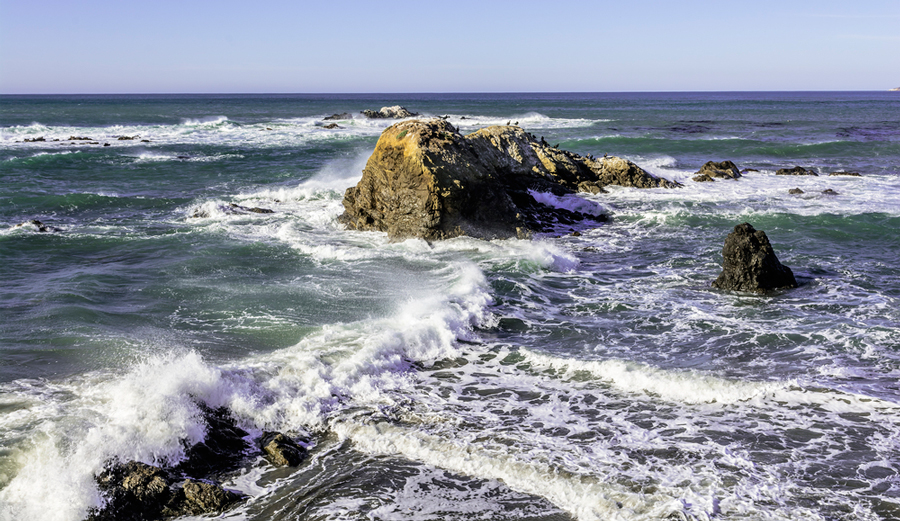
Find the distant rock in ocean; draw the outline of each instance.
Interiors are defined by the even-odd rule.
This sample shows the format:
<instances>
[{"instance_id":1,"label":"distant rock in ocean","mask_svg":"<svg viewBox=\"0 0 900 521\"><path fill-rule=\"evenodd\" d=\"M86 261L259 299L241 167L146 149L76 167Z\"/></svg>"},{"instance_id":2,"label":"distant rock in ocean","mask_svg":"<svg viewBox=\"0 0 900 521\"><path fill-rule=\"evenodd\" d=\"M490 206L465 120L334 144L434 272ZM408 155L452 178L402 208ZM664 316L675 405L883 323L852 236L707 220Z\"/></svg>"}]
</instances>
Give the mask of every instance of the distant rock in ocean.
<instances>
[{"instance_id":1,"label":"distant rock in ocean","mask_svg":"<svg viewBox=\"0 0 900 521\"><path fill-rule=\"evenodd\" d=\"M900 91L900 87L895 88L889 89L889 91Z\"/></svg>"},{"instance_id":2,"label":"distant rock in ocean","mask_svg":"<svg viewBox=\"0 0 900 521\"><path fill-rule=\"evenodd\" d=\"M418 115L417 113L413 113L401 106L393 106L391 107L382 107L379 111L369 110L363 110L362 114L371 119L399 119L413 117Z\"/></svg>"},{"instance_id":3,"label":"distant rock in ocean","mask_svg":"<svg viewBox=\"0 0 900 521\"><path fill-rule=\"evenodd\" d=\"M716 288L727 290L760 293L765 293L770 290L798 287L798 285L791 270L779 262L764 231L756 230L747 222L734 227L734 231L727 236L722 252L724 260L723 271L712 284Z\"/></svg>"},{"instance_id":4,"label":"distant rock in ocean","mask_svg":"<svg viewBox=\"0 0 900 521\"><path fill-rule=\"evenodd\" d=\"M780 169L776 171L776 175L795 175L814 176L818 176L817 173L809 169L800 166L796 166L790 169L786 168Z\"/></svg>"},{"instance_id":5,"label":"distant rock in ocean","mask_svg":"<svg viewBox=\"0 0 900 521\"><path fill-rule=\"evenodd\" d=\"M590 215L540 202L534 197L537 192L559 198L576 192L600 193L607 184L645 188L681 186L677 183L652 176L633 163L617 157L592 158L553 148L516 126L494 126L463 136L447 121L436 119L399 122L383 132L358 184L346 190L343 202L345 209L339 220L352 229L385 231L393 241L413 237L436 240L464 235L482 238L528 237L534 232L550 231L556 225L588 220L603 221L606 216Z\"/></svg>"}]
</instances>

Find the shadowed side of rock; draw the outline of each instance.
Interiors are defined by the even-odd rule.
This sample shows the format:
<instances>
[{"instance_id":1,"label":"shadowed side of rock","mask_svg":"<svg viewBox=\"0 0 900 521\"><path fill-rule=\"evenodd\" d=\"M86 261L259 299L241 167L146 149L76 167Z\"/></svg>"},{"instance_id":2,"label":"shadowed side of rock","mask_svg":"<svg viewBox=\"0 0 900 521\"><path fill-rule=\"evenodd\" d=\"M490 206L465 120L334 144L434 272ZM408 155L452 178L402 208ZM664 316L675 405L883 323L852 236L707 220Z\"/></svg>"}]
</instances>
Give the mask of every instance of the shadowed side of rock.
<instances>
[{"instance_id":1,"label":"shadowed side of rock","mask_svg":"<svg viewBox=\"0 0 900 521\"><path fill-rule=\"evenodd\" d=\"M491 126L463 137L452 125L441 119L405 121L394 125L384 131L365 167L360 182L346 191L343 203L346 210L339 220L352 229L385 231L393 241L413 237L436 240L465 235L484 238L524 237L533 232L547 230L550 222L561 216L565 219L581 219L586 216L541 205L530 195L530 191L553 193L558 196L579 191L600 192L605 184L646 187L678 186L668 181L651 176L632 163L619 158L590 159L546 145L516 126Z\"/></svg>"},{"instance_id":2,"label":"shadowed side of rock","mask_svg":"<svg viewBox=\"0 0 900 521\"><path fill-rule=\"evenodd\" d=\"M748 222L736 226L726 239L722 252L724 260L723 271L712 284L716 288L728 290L761 293L771 290L798 287L797 283L791 270L779 262L764 231L754 229Z\"/></svg>"}]
</instances>

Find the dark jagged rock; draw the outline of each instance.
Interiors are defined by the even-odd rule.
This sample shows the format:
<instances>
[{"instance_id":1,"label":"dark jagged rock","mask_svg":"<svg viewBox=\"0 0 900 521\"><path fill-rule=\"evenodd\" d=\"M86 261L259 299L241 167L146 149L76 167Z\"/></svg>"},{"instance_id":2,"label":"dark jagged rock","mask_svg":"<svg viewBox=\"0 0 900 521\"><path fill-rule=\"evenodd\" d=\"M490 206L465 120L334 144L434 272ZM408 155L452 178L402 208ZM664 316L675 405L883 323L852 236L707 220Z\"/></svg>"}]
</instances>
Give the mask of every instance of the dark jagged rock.
<instances>
[{"instance_id":1,"label":"dark jagged rock","mask_svg":"<svg viewBox=\"0 0 900 521\"><path fill-rule=\"evenodd\" d=\"M180 486L173 473L162 468L135 461L123 464L110 464L96 479L105 500L105 506L89 512L87 521L145 521L189 515L199 515L222 512L240 500L243 496L227 490L216 484L198 481L188 478Z\"/></svg>"},{"instance_id":2,"label":"dark jagged rock","mask_svg":"<svg viewBox=\"0 0 900 521\"><path fill-rule=\"evenodd\" d=\"M828 175L831 176L844 176L861 177L861 174L857 172L853 172L837 171L838 172L833 172Z\"/></svg>"},{"instance_id":3,"label":"dark jagged rock","mask_svg":"<svg viewBox=\"0 0 900 521\"><path fill-rule=\"evenodd\" d=\"M343 113L341 114L334 114L330 116L323 118L323 120L328 121L341 120L345 120L352 119L352 114L348 113Z\"/></svg>"},{"instance_id":4,"label":"dark jagged rock","mask_svg":"<svg viewBox=\"0 0 900 521\"><path fill-rule=\"evenodd\" d=\"M229 203L229 207L234 209L252 213L269 214L276 213L272 210L258 207L248 207L236 204L237 203Z\"/></svg>"},{"instance_id":5,"label":"dark jagged rock","mask_svg":"<svg viewBox=\"0 0 900 521\"><path fill-rule=\"evenodd\" d=\"M245 439L249 434L238 426L225 408L215 409L199 404L205 421L207 425L207 431L205 440L186 449L186 460L174 467L174 470L189 476L210 476L233 470L246 455L250 446Z\"/></svg>"},{"instance_id":6,"label":"dark jagged rock","mask_svg":"<svg viewBox=\"0 0 900 521\"><path fill-rule=\"evenodd\" d=\"M699 176L706 175L712 178L736 179L741 177L741 173L732 161L725 161L719 162L707 161L696 174Z\"/></svg>"},{"instance_id":7,"label":"dark jagged rock","mask_svg":"<svg viewBox=\"0 0 900 521\"><path fill-rule=\"evenodd\" d=\"M69 141L93 141L93 139L89 137L83 137L71 136L66 140Z\"/></svg>"},{"instance_id":8,"label":"dark jagged rock","mask_svg":"<svg viewBox=\"0 0 900 521\"><path fill-rule=\"evenodd\" d=\"M111 464L98 476L96 480L106 501L104 508L91 511L87 517L88 521L133 521L158 519L162 516L162 512L172 497L170 486L172 479L168 472L158 467L134 461L124 464Z\"/></svg>"},{"instance_id":9,"label":"dark jagged rock","mask_svg":"<svg viewBox=\"0 0 900 521\"><path fill-rule=\"evenodd\" d=\"M281 433L273 432L267 432L260 438L260 447L266 454L270 462L277 466L298 466L306 456L307 451L291 439Z\"/></svg>"},{"instance_id":10,"label":"dark jagged rock","mask_svg":"<svg viewBox=\"0 0 900 521\"><path fill-rule=\"evenodd\" d=\"M805 193L804 191L799 188L791 188L788 193L792 195L797 195Z\"/></svg>"},{"instance_id":11,"label":"dark jagged rock","mask_svg":"<svg viewBox=\"0 0 900 521\"><path fill-rule=\"evenodd\" d=\"M104 147L111 146L110 143L104 143L103 145Z\"/></svg>"},{"instance_id":12,"label":"dark jagged rock","mask_svg":"<svg viewBox=\"0 0 900 521\"><path fill-rule=\"evenodd\" d=\"M714 179L708 175L704 173L705 174L700 174L693 177L692 180L696 182L714 182Z\"/></svg>"},{"instance_id":13,"label":"dark jagged rock","mask_svg":"<svg viewBox=\"0 0 900 521\"><path fill-rule=\"evenodd\" d=\"M748 168L744 168L746 169L742 169L740 172L742 175L753 172L759 172L759 170L758 169Z\"/></svg>"},{"instance_id":14,"label":"dark jagged rock","mask_svg":"<svg viewBox=\"0 0 900 521\"><path fill-rule=\"evenodd\" d=\"M62 230L60 229L46 224L36 219L31 220L23 223L17 226L28 226L30 225L35 227L36 231L44 233L49 232L58 232Z\"/></svg>"},{"instance_id":15,"label":"dark jagged rock","mask_svg":"<svg viewBox=\"0 0 900 521\"><path fill-rule=\"evenodd\" d=\"M604 186L612 184L641 187L672 187L680 185L650 175L629 161L615 157L592 159L549 147L515 126L494 126L463 136L449 122L436 118L431 120L415 120L398 123L385 130L365 168L361 182L346 191L343 202L346 211L339 219L351 229L385 231L393 241L413 237L436 240L465 235L484 238L527 237L534 232L551 230L554 222L573 223L583 219L606 220L540 204L530 192L550 193L560 196L578 191L601 192Z\"/></svg>"},{"instance_id":16,"label":"dark jagged rock","mask_svg":"<svg viewBox=\"0 0 900 521\"><path fill-rule=\"evenodd\" d=\"M412 113L405 108L398 105L399 106L383 107L378 111L370 110L364 110L360 113L371 119L397 119L413 117L419 115L416 113Z\"/></svg>"},{"instance_id":17,"label":"dark jagged rock","mask_svg":"<svg viewBox=\"0 0 900 521\"><path fill-rule=\"evenodd\" d=\"M829 188L822 191L822 194L827 195L839 195L838 192L834 191L834 190Z\"/></svg>"},{"instance_id":18,"label":"dark jagged rock","mask_svg":"<svg viewBox=\"0 0 900 521\"><path fill-rule=\"evenodd\" d=\"M163 468L135 461L126 463L112 462L97 476L96 481L105 500L104 507L89 512L88 521L140 521L187 515L198 515L221 512L240 499L240 495L224 490L221 486L196 479L213 477L225 472L233 471L247 455L251 446L244 440L249 434L238 427L225 408L213 409L200 402L199 406L207 427L205 440L190 447L185 451L186 460L171 468Z\"/></svg>"},{"instance_id":19,"label":"dark jagged rock","mask_svg":"<svg viewBox=\"0 0 900 521\"><path fill-rule=\"evenodd\" d=\"M39 137L33 138L26 138L25 137L24 142L44 142L47 140L42 136Z\"/></svg>"},{"instance_id":20,"label":"dark jagged rock","mask_svg":"<svg viewBox=\"0 0 900 521\"><path fill-rule=\"evenodd\" d=\"M144 143L150 143L151 141L147 139L142 139L141 142Z\"/></svg>"},{"instance_id":21,"label":"dark jagged rock","mask_svg":"<svg viewBox=\"0 0 900 521\"><path fill-rule=\"evenodd\" d=\"M788 169L780 169L776 171L776 175L797 175L818 176L817 172L798 166Z\"/></svg>"},{"instance_id":22,"label":"dark jagged rock","mask_svg":"<svg viewBox=\"0 0 900 521\"><path fill-rule=\"evenodd\" d=\"M338 129L343 128L338 125L339 124L333 123L322 126L325 129Z\"/></svg>"},{"instance_id":23,"label":"dark jagged rock","mask_svg":"<svg viewBox=\"0 0 900 521\"><path fill-rule=\"evenodd\" d=\"M136 140L141 136L121 136L116 139L122 141L125 140Z\"/></svg>"},{"instance_id":24,"label":"dark jagged rock","mask_svg":"<svg viewBox=\"0 0 900 521\"><path fill-rule=\"evenodd\" d=\"M735 226L734 231L727 236L722 252L724 260L723 271L712 284L716 288L727 290L761 293L776 289L797 287L797 283L791 270L779 262L765 233L754 229L748 222Z\"/></svg>"}]
</instances>

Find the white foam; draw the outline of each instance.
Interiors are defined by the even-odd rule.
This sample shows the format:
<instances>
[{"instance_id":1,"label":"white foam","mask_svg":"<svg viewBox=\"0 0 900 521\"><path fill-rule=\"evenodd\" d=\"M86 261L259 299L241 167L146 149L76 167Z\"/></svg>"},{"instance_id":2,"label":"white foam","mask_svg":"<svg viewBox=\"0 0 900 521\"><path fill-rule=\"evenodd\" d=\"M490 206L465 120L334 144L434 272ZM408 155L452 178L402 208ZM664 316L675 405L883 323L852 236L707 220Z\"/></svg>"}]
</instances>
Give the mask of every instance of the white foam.
<instances>
[{"instance_id":1,"label":"white foam","mask_svg":"<svg viewBox=\"0 0 900 521\"><path fill-rule=\"evenodd\" d=\"M557 196L551 193L539 192L533 190L529 190L529 194L538 202L545 205L574 212L578 212L589 215L598 216L605 214L607 210L594 201L589 200L575 194L568 194L561 196Z\"/></svg>"},{"instance_id":2,"label":"white foam","mask_svg":"<svg viewBox=\"0 0 900 521\"><path fill-rule=\"evenodd\" d=\"M331 427L341 438L353 440L356 449L377 454L398 454L410 459L478 478L502 481L512 489L546 498L554 504L576 516L581 521L616 519L630 519L639 520L660 519L683 512L682 504L677 498L661 494L635 494L593 475L583 475L549 467L537 461L529 461L513 454L482 450L468 440L454 440L430 435L386 423L368 424L337 422Z\"/></svg>"}]
</instances>

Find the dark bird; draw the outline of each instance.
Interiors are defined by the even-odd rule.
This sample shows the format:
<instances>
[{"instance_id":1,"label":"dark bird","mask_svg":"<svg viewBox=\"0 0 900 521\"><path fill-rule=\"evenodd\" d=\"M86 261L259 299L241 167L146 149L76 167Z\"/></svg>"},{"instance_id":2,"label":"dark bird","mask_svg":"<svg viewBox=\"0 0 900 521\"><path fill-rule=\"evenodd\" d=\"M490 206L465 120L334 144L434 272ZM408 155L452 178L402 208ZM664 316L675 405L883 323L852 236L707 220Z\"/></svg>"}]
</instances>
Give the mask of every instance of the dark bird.
<instances>
[{"instance_id":1,"label":"dark bird","mask_svg":"<svg viewBox=\"0 0 900 521\"><path fill-rule=\"evenodd\" d=\"M519 124L517 120L514 124L514 125L519 126L517 125Z\"/></svg>"},{"instance_id":2,"label":"dark bird","mask_svg":"<svg viewBox=\"0 0 900 521\"><path fill-rule=\"evenodd\" d=\"M607 158L608 154L606 153L605 152L603 157L606 158Z\"/></svg>"},{"instance_id":3,"label":"dark bird","mask_svg":"<svg viewBox=\"0 0 900 521\"><path fill-rule=\"evenodd\" d=\"M509 126L510 125L510 121L507 121L506 125Z\"/></svg>"}]
</instances>

